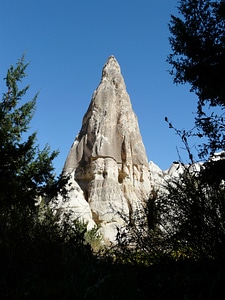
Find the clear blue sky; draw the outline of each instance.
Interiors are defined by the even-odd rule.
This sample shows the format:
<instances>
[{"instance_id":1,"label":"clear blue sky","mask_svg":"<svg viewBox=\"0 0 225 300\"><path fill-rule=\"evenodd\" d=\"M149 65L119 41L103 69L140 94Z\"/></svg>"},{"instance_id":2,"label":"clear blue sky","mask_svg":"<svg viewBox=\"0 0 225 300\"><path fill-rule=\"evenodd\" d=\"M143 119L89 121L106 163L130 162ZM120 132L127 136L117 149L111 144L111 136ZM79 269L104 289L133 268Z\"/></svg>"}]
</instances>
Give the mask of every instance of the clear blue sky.
<instances>
[{"instance_id":1,"label":"clear blue sky","mask_svg":"<svg viewBox=\"0 0 225 300\"><path fill-rule=\"evenodd\" d=\"M177 0L77 0L1 0L0 21L0 36L1 40L0 53L0 84L1 92L6 91L3 79L9 66L15 63L20 56L26 51L26 60L32 62L27 70L28 76L26 82L31 82L30 97L38 91L40 92L38 99L36 112L32 122L32 131L38 131L38 142L42 149L47 142L53 150L59 149L60 154L55 161L55 166L57 173L61 171L70 147L81 127L82 118L88 107L93 93L100 81L102 68L109 55L114 55L119 62L131 100L134 110L138 117L141 132L149 161L151 160L164 170L168 168L174 160L178 160L176 148L182 146L179 139L168 126L164 119L166 115L179 128L192 128L194 117L193 113L196 109L196 98L194 94L189 93L189 86L175 86L167 70L171 67L166 62L167 55L171 52L168 40L169 35L168 24L171 14L176 14ZM181 156L185 153L181 150Z\"/></svg>"}]
</instances>

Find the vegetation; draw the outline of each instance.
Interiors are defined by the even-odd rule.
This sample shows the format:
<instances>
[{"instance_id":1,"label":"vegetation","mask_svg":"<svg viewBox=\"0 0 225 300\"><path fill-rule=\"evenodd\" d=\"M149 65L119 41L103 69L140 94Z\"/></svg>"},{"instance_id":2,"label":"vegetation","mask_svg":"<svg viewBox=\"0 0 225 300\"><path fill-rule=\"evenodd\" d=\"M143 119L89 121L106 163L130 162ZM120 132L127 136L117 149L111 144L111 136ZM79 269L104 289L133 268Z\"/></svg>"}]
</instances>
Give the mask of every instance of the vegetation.
<instances>
[{"instance_id":1,"label":"vegetation","mask_svg":"<svg viewBox=\"0 0 225 300\"><path fill-rule=\"evenodd\" d=\"M180 0L178 8L181 17L171 16L170 29L172 35L170 39L173 53L168 57L175 83L189 83L198 97L197 106L196 131L178 130L166 119L169 124L181 138L190 158L190 164L183 167L179 179L171 179L158 191L153 191L145 208L145 214L134 216L138 222L127 222L127 227L117 231L117 246L106 249L102 247L102 241L96 228L87 232L86 225L77 221L72 224L66 217L60 221L46 205L45 200L53 197L58 193L66 195L65 187L66 179L60 176L56 178L54 174L53 161L57 154L47 146L41 151L36 143L36 133L29 135L29 124L35 110L37 95L28 103L23 100L30 86L20 88L28 65L23 57L19 59L15 67L11 65L5 78L6 90L0 103L0 294L1 299L165 299L169 296L175 299L224 299L225 295L224 285L225 281L225 209L224 160L210 160L196 167L188 140L191 136L208 137L208 143L200 144L198 155L202 158L218 150L224 150L224 118L213 111L209 117L204 110L206 102L213 108L223 109L225 104L224 79L224 31L225 1Z\"/></svg>"},{"instance_id":2,"label":"vegetation","mask_svg":"<svg viewBox=\"0 0 225 300\"><path fill-rule=\"evenodd\" d=\"M172 52L168 57L168 62L173 66L170 72L174 79L175 83L180 84L189 83L191 86L191 91L195 92L198 97L197 110L196 125L198 129L198 137L203 136L208 137L208 143L202 145L200 154L202 158L209 153L211 154L220 149L225 150L224 137L224 122L223 111L225 104L225 93L224 89L225 81L225 37L224 33L225 27L225 2L222 0L209 1L211 0L181 0L178 7L179 17L172 15L169 27L171 34L170 41ZM205 104L209 104L212 110L205 109ZM218 107L216 111L212 108Z\"/></svg>"},{"instance_id":3,"label":"vegetation","mask_svg":"<svg viewBox=\"0 0 225 300\"><path fill-rule=\"evenodd\" d=\"M29 89L29 85L20 89L28 65L23 57L17 61L16 67L10 66L5 79L7 90L0 103L0 234L0 266L1 270L0 281L0 292L1 298L16 299L33 298L46 298L51 294L61 289L56 285L65 284L64 276L74 268L79 272L86 266L93 256L90 246L85 242L84 231L76 224L72 227L68 225L65 219L63 226L59 226L59 222L45 204L45 199L54 196L58 193L65 193L64 186L66 178L61 177L55 178L53 165L53 161L57 154L56 150L51 153L48 145L41 151L36 144L36 133L28 134L29 125L35 109L37 94L31 101L22 102ZM36 204L41 201L41 205Z\"/></svg>"},{"instance_id":4,"label":"vegetation","mask_svg":"<svg viewBox=\"0 0 225 300\"><path fill-rule=\"evenodd\" d=\"M193 166L184 168L184 172L178 182L170 182L167 187L170 201L166 204L165 209L172 208L173 213L167 217L167 222L177 225L174 237L184 249L184 245L199 257L222 257L224 248L224 210L225 206L224 191L224 160L222 156L219 160L208 157L218 151L225 150L223 109L225 105L224 73L225 59L225 2L221 0L212 1L183 0L179 2L178 10L180 17L172 16L169 27L171 33L170 42L173 52L168 57L168 61L172 66L171 72L175 83L182 84L187 83L191 84L191 91L195 92L198 98L196 124L195 131L175 130L182 140L188 152L191 165L195 162L188 143L188 139L194 136L208 138L207 143L199 143L199 158L208 160L200 168L199 172L193 171ZM209 104L209 110L205 109L205 104ZM174 128L172 124L166 119L170 127Z\"/></svg>"}]
</instances>

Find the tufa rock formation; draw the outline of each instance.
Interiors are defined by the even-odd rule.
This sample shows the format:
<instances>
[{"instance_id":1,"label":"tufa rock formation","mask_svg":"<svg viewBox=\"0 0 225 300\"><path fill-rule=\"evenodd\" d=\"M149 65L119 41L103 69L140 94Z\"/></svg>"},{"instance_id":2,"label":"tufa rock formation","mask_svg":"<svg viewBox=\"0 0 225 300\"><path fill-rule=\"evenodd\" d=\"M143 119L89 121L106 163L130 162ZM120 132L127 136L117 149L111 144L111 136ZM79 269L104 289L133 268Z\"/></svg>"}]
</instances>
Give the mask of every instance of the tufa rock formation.
<instances>
[{"instance_id":1,"label":"tufa rock formation","mask_svg":"<svg viewBox=\"0 0 225 300\"><path fill-rule=\"evenodd\" d=\"M147 200L153 197L159 192L164 192L164 183L181 175L185 167L179 162L174 162L168 170L163 171L152 162L148 163L146 154L139 128L137 118L133 110L119 65L114 56L110 56L103 69L101 81L93 96L87 112L84 116L81 129L70 150L63 169L63 175L69 175L69 180L67 188L68 192L66 199L60 196L49 204L62 217L69 212L71 220L78 219L87 223L87 228L90 229L98 225L106 243L116 242L117 228L128 222L137 222L141 218ZM225 154L217 154L213 160L223 159ZM192 166L194 172L200 170L200 165L196 164Z\"/></svg>"},{"instance_id":2,"label":"tufa rock formation","mask_svg":"<svg viewBox=\"0 0 225 300\"><path fill-rule=\"evenodd\" d=\"M117 226L123 225L125 221L132 221L141 211L150 194L151 188L150 171L145 149L140 132L137 118L133 110L129 96L127 92L123 77L118 63L114 56L110 56L103 68L101 81L98 87L94 93L88 109L83 118L82 127L73 144L70 150L63 169L63 175L70 175L69 199L67 202L67 208L73 211L73 217L81 218L88 222L90 228L94 223L100 226L103 235L106 241L115 241L116 231ZM64 210L66 205L64 201L59 201L58 204L61 208L64 202Z\"/></svg>"}]
</instances>

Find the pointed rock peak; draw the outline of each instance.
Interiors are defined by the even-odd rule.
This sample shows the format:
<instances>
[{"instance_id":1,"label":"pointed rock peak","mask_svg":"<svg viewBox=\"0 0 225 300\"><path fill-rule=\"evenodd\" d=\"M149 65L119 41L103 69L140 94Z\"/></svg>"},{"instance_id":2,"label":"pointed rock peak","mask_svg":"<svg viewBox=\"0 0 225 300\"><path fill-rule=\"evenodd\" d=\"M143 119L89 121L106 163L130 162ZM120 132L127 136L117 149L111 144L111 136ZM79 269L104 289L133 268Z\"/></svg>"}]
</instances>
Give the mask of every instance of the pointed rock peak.
<instances>
[{"instance_id":1,"label":"pointed rock peak","mask_svg":"<svg viewBox=\"0 0 225 300\"><path fill-rule=\"evenodd\" d=\"M120 68L119 64L115 57L116 56L110 55L112 56L109 56L105 64L104 68L109 65L110 65L111 68L116 67L116 68Z\"/></svg>"},{"instance_id":2,"label":"pointed rock peak","mask_svg":"<svg viewBox=\"0 0 225 300\"><path fill-rule=\"evenodd\" d=\"M114 56L110 56L105 64L103 68L101 81L93 95L91 102L85 115L84 116L81 129L74 142L67 157L64 167L64 174L70 173L74 181L74 190L76 190L78 184L83 193L85 198L89 205L94 221L105 229L105 236L109 232L108 228L113 228L115 237L117 233L116 226L124 222L124 213L127 218L132 218L136 214L149 198L151 188L150 179L150 172L146 153L140 132L137 118L133 110L129 96L126 89L123 77L120 71L120 67Z\"/></svg>"},{"instance_id":3,"label":"pointed rock peak","mask_svg":"<svg viewBox=\"0 0 225 300\"><path fill-rule=\"evenodd\" d=\"M103 68L102 75L102 79L106 78L110 78L111 79L115 77L118 72L120 75L121 71L120 66L118 62L114 56L112 55L110 55Z\"/></svg>"}]
</instances>

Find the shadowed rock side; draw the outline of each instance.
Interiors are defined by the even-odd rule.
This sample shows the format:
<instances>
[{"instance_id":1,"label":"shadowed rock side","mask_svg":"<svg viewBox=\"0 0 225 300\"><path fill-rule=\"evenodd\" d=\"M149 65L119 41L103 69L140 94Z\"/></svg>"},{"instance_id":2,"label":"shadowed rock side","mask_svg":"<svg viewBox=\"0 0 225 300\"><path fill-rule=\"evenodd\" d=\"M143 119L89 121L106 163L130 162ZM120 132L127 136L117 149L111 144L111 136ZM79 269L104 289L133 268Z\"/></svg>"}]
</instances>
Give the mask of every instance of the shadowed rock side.
<instances>
[{"instance_id":1,"label":"shadowed rock side","mask_svg":"<svg viewBox=\"0 0 225 300\"><path fill-rule=\"evenodd\" d=\"M144 202L148 199L151 187L150 182L150 174L148 162L145 149L139 129L137 118L132 108L130 100L119 65L115 57L110 56L103 69L101 81L97 89L94 93L91 102L87 111L83 118L82 127L71 148L63 169L63 174L71 174L74 184L78 183L90 208L93 219L96 224L100 224L105 237L111 240L115 238L116 230L116 226L124 222L122 215L129 219L143 206Z\"/></svg>"}]
</instances>

